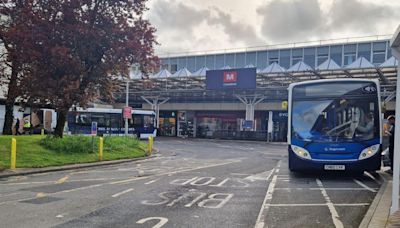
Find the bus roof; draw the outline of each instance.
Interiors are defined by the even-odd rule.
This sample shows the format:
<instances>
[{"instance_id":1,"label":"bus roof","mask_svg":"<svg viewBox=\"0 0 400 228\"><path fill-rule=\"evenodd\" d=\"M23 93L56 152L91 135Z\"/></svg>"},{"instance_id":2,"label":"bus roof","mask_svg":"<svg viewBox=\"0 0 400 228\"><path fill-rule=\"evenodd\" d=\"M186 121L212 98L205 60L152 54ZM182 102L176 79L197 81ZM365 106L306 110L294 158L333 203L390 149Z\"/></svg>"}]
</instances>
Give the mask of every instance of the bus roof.
<instances>
[{"instance_id":1,"label":"bus roof","mask_svg":"<svg viewBox=\"0 0 400 228\"><path fill-rule=\"evenodd\" d=\"M304 81L300 82L292 83L289 85L288 90L292 90L295 86L307 84L325 83L334 82L373 82L377 84L379 87L379 80L377 79L372 79L348 78L343 78L341 79L323 79Z\"/></svg>"}]
</instances>

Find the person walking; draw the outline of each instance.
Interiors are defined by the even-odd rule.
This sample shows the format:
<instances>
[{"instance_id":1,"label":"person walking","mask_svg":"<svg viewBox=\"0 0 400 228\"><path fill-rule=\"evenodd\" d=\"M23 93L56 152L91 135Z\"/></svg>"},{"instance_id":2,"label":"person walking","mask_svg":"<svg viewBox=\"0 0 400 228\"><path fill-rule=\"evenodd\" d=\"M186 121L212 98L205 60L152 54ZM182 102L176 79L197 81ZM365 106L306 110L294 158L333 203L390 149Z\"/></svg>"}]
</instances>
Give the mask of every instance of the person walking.
<instances>
[{"instance_id":1,"label":"person walking","mask_svg":"<svg viewBox=\"0 0 400 228\"><path fill-rule=\"evenodd\" d=\"M14 127L15 129L15 135L21 135L20 130L20 122L19 118L16 118L16 122Z\"/></svg>"},{"instance_id":2,"label":"person walking","mask_svg":"<svg viewBox=\"0 0 400 228\"><path fill-rule=\"evenodd\" d=\"M394 143L395 125L395 117L392 115L391 115L387 118L389 125L389 130L386 132L389 136L389 156L391 164L391 172L393 172L393 166L394 160L393 162L394 154Z\"/></svg>"}]
</instances>

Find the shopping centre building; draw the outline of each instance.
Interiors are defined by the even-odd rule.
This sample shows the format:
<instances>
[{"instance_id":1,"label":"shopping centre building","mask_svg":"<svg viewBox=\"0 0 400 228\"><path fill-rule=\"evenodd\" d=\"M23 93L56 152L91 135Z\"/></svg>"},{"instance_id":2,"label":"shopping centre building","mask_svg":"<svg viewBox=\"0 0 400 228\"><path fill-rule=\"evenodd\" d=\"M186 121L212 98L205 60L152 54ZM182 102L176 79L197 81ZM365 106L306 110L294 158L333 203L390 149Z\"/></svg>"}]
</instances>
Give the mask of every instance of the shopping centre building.
<instances>
[{"instance_id":1,"label":"shopping centre building","mask_svg":"<svg viewBox=\"0 0 400 228\"><path fill-rule=\"evenodd\" d=\"M241 139L250 139L280 141L286 141L287 123L287 113L286 109L287 93L287 88L290 83L308 80L340 78L362 78L379 79L381 86L382 101L384 105L386 115L393 113L397 70L397 61L392 55L388 37L369 37L313 42L278 45L230 50L201 52L160 56L161 60L160 71L150 75L143 75L132 69L129 85L129 105L138 109L151 109L156 111L159 116L157 123L160 135L167 136L182 136L206 138ZM125 105L125 95L121 95L119 101L121 106Z\"/></svg>"}]
</instances>

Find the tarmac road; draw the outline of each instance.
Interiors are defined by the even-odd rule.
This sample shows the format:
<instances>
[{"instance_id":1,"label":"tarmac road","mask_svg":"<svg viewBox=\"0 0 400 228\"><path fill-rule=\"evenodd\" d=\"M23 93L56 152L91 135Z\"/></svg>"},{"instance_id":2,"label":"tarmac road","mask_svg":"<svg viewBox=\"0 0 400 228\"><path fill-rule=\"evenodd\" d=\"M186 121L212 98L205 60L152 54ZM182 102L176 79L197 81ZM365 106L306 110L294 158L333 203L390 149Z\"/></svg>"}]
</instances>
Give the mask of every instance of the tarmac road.
<instances>
[{"instance_id":1,"label":"tarmac road","mask_svg":"<svg viewBox=\"0 0 400 228\"><path fill-rule=\"evenodd\" d=\"M290 174L287 168L287 146L282 144L270 144L263 142L252 142L158 138L155 146L161 150L159 156L151 159L110 166L97 167L81 170L58 172L0 179L0 219L2 227L184 227L358 227L379 187L379 183L369 174L356 177L342 175L318 174L298 175Z\"/></svg>"}]
</instances>

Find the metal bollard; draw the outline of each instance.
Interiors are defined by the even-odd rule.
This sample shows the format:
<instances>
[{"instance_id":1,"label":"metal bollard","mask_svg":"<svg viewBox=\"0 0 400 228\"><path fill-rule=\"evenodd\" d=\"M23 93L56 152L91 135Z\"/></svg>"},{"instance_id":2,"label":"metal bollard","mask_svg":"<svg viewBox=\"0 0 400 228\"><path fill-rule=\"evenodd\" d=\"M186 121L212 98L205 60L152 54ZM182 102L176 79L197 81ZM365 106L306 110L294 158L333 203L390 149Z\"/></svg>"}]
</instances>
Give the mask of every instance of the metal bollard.
<instances>
[{"instance_id":1,"label":"metal bollard","mask_svg":"<svg viewBox=\"0 0 400 228\"><path fill-rule=\"evenodd\" d=\"M148 145L148 149L149 151L148 150L149 156L152 154L153 146L153 138L151 135L148 140L149 140Z\"/></svg>"},{"instance_id":2,"label":"metal bollard","mask_svg":"<svg viewBox=\"0 0 400 228\"><path fill-rule=\"evenodd\" d=\"M100 137L99 140L99 160L102 161L103 159L103 139L104 141L103 137Z\"/></svg>"},{"instance_id":3,"label":"metal bollard","mask_svg":"<svg viewBox=\"0 0 400 228\"><path fill-rule=\"evenodd\" d=\"M11 160L10 169L15 169L16 167L16 139L14 138L12 138L11 147Z\"/></svg>"},{"instance_id":4,"label":"metal bollard","mask_svg":"<svg viewBox=\"0 0 400 228\"><path fill-rule=\"evenodd\" d=\"M44 136L44 129L42 127L41 131L41 135Z\"/></svg>"}]
</instances>

